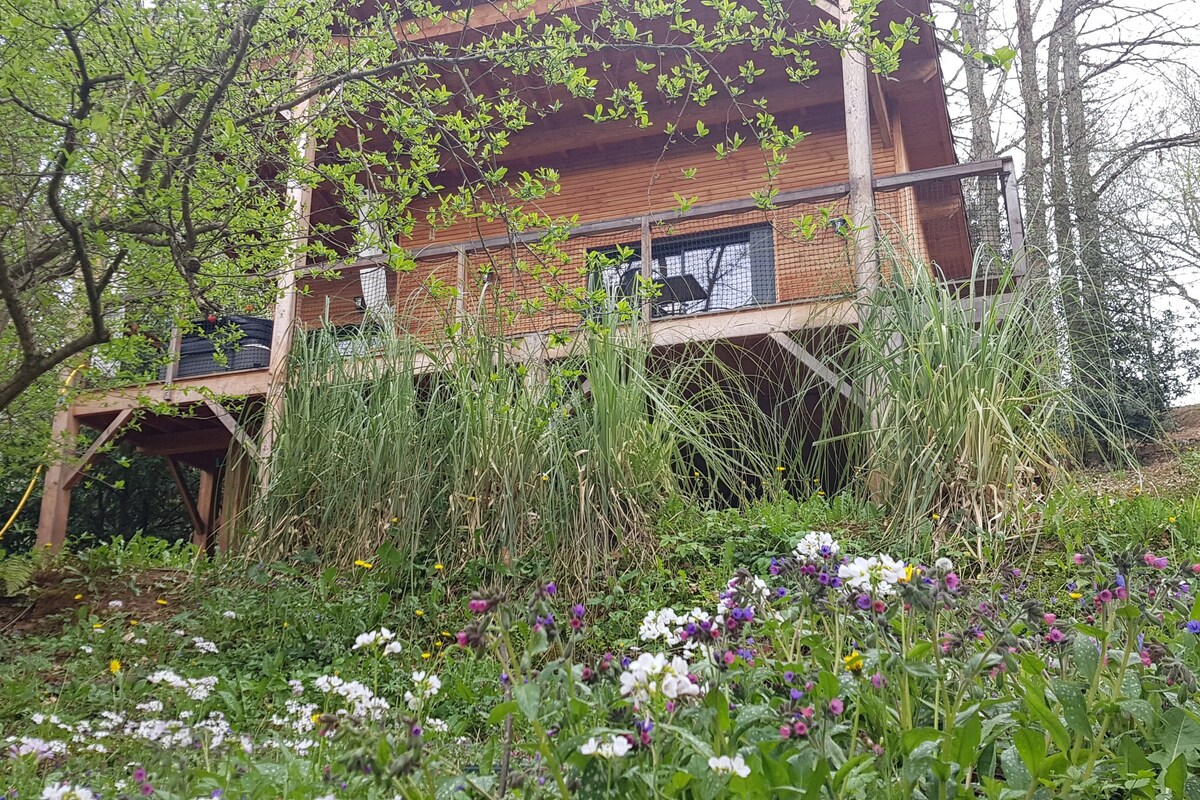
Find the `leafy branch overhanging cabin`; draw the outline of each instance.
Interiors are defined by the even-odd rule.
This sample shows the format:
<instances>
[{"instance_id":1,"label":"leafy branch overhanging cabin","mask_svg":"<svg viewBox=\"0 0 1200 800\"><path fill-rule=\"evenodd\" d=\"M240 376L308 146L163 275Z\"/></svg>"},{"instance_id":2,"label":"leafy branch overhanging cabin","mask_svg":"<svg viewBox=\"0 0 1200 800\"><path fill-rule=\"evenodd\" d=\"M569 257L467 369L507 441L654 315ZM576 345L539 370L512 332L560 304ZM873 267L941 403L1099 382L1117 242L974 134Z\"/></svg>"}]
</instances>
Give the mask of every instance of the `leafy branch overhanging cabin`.
<instances>
[{"instance_id":1,"label":"leafy branch overhanging cabin","mask_svg":"<svg viewBox=\"0 0 1200 800\"><path fill-rule=\"evenodd\" d=\"M38 529L38 544L61 548L67 534L71 493L95 460L117 440L131 441L140 453L162 458L179 489L199 546L228 547L238 519L268 459L291 340L319 325L353 331L382 322L427 340L447 336L477 309L486 309L512 343L512 358L541 361L562 357L598 297L620 303L641 318L654 348L665 352L700 341L756 354L755 364L785 363L789 369L757 376L768 383L797 368L836 383L821 344L830 332L855 322L855 298L880 279L880 249L899 249L949 283L969 282L976 247L1019 259L1024 241L1012 160L957 164L928 0L880 0L875 30L906 26L912 34L893 73L881 77L859 50L816 45L805 53L816 73L799 83L768 57L742 73L751 92L738 99L722 94L699 103L679 101L643 67L638 48L600 52L585 65L602 80L592 98L547 90L531 104L558 109L512 135L491 168L503 168L507 178L490 184L446 148L440 187L412 199L408 229L393 239L374 220L390 182L378 171L354 177L363 189L353 199L334 180L288 184L289 200L299 212L295 264L281 270L271 319L217 319L216 328L240 330L240 346L224 360L204 332L174 333L159 379L149 384L81 393L55 417L54 433L63 453L47 474ZM468 25L456 16L404 26L408 42L460 41L473 30L501 30L555 9L584 14L593 3L535 0L520 8L499 2L472 7ZM784 3L797 24L852 32L859 23L849 0ZM339 144L382 134L355 123L322 140L306 135L298 147L315 166L336 163ZM756 108L749 98L765 98L776 135L806 134L775 163L756 139ZM462 76L473 93L498 96L521 89L483 67ZM747 44L710 54L708 66L736 75L755 59L756 49ZM439 206L451 192L473 203L448 219ZM560 227L571 218L570 238L545 245L547 226ZM622 104L645 104L623 118L597 122ZM323 95L315 95L292 112L318 114ZM192 495L183 469L199 470L199 493ZM81 428L99 432L86 449L77 446ZM681 66L685 57L659 51L661 62Z\"/></svg>"}]
</instances>

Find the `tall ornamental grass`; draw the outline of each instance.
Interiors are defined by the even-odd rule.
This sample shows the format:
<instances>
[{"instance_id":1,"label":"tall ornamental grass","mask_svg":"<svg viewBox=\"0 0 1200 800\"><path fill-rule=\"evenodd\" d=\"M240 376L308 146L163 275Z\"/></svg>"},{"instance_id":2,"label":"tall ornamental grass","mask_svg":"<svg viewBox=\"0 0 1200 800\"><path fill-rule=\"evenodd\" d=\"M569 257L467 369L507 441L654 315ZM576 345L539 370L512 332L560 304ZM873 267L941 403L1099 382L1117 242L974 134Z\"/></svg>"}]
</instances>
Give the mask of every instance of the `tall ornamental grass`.
<instances>
[{"instance_id":1,"label":"tall ornamental grass","mask_svg":"<svg viewBox=\"0 0 1200 800\"><path fill-rule=\"evenodd\" d=\"M269 470L270 482L251 510L249 551L264 556L310 551L328 564L391 558L397 566L466 565L488 577L549 569L584 581L604 573L621 556L624 563L655 555L652 521L673 497L703 504L753 475L768 476L774 468L767 458L726 445L749 437L743 399L705 377L711 359L704 351L683 359L652 360L644 333L635 327L585 326L566 355L549 362L519 360L511 344L476 322L448 341L433 347L403 334L384 332L348 341L322 329L296 338Z\"/></svg>"},{"instance_id":2,"label":"tall ornamental grass","mask_svg":"<svg viewBox=\"0 0 1200 800\"><path fill-rule=\"evenodd\" d=\"M839 359L846 378L857 391L848 434L826 438L847 445L855 482L861 493L881 502L892 517L894 530L918 546L917 536L932 534L934 539L956 538L982 560L987 556L985 542L998 543L995 534L1022 526L1024 511L1063 476L1082 431L1103 429L1073 391L1061 357L1064 345L1049 281L1017 280L1012 271L979 257L969 283L955 288L935 279L926 268L892 268L890 280L860 302L858 320Z\"/></svg>"}]
</instances>

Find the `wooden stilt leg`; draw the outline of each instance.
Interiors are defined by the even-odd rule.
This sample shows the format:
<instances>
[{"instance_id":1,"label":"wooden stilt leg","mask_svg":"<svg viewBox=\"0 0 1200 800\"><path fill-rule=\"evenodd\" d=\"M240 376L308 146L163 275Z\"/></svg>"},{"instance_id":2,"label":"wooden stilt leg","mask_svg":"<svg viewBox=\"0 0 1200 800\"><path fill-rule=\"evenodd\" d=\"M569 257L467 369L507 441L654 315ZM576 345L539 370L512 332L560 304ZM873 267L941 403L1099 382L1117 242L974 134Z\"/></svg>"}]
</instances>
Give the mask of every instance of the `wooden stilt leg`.
<instances>
[{"instance_id":1,"label":"wooden stilt leg","mask_svg":"<svg viewBox=\"0 0 1200 800\"><path fill-rule=\"evenodd\" d=\"M58 459L48 468L43 490L37 534L37 546L61 549L65 541L71 501L72 489L69 478L74 469L70 462L74 456L80 427L69 405L58 412L52 425L52 438L59 450Z\"/></svg>"},{"instance_id":2,"label":"wooden stilt leg","mask_svg":"<svg viewBox=\"0 0 1200 800\"><path fill-rule=\"evenodd\" d=\"M217 549L224 553L228 553L236 546L235 535L247 498L249 469L248 456L235 444L230 450L227 463L222 476L220 511L215 528Z\"/></svg>"},{"instance_id":3,"label":"wooden stilt leg","mask_svg":"<svg viewBox=\"0 0 1200 800\"><path fill-rule=\"evenodd\" d=\"M218 481L216 473L203 469L200 473L200 479L196 506L200 527L194 534L194 543L202 552L208 552L211 545L210 534L213 530L217 500Z\"/></svg>"}]
</instances>

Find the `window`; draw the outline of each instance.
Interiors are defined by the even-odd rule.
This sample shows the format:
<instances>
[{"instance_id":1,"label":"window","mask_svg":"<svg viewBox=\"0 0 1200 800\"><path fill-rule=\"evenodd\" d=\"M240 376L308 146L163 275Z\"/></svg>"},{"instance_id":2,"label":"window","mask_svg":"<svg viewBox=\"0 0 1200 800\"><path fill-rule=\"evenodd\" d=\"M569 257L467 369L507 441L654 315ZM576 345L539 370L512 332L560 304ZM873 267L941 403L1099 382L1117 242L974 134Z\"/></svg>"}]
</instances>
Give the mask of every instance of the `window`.
<instances>
[{"instance_id":1,"label":"window","mask_svg":"<svg viewBox=\"0 0 1200 800\"><path fill-rule=\"evenodd\" d=\"M748 306L772 304L775 298L772 230L768 227L762 226L652 241L652 282L655 288L651 301L652 316L658 317L737 309ZM592 273L590 285L591 290L603 289L611 304L626 300L636 306L639 286L638 278L642 265L639 246L594 251L605 263ZM627 259L616 260L631 252Z\"/></svg>"}]
</instances>

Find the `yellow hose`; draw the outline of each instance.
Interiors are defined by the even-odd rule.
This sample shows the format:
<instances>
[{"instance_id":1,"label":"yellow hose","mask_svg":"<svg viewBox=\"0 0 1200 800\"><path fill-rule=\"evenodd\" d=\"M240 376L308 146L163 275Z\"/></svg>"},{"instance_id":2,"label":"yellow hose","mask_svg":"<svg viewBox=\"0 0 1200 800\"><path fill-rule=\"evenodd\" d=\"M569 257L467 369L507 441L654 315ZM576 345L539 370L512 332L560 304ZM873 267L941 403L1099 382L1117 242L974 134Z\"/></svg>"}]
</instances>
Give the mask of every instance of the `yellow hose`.
<instances>
[{"instance_id":1,"label":"yellow hose","mask_svg":"<svg viewBox=\"0 0 1200 800\"><path fill-rule=\"evenodd\" d=\"M23 495L16 508L0 530L0 541L15 522L28 500L45 465L38 465L35 470ZM81 364L74 369L64 381L63 387L59 391L60 399L65 396L75 376L85 365Z\"/></svg>"},{"instance_id":2,"label":"yellow hose","mask_svg":"<svg viewBox=\"0 0 1200 800\"><path fill-rule=\"evenodd\" d=\"M0 528L0 541L4 536L15 521L23 509L35 486L38 478L43 468L43 465L38 465L17 507L2 528Z\"/></svg>"}]
</instances>

